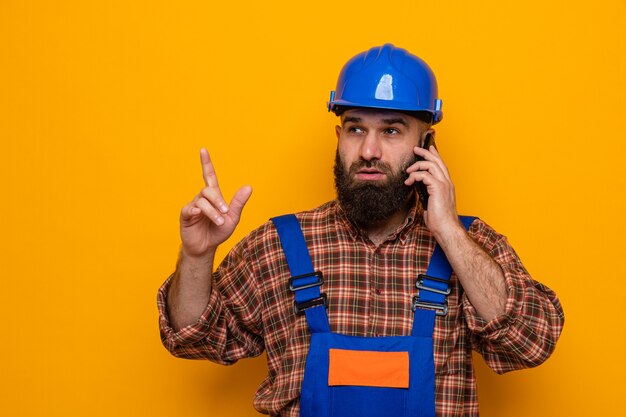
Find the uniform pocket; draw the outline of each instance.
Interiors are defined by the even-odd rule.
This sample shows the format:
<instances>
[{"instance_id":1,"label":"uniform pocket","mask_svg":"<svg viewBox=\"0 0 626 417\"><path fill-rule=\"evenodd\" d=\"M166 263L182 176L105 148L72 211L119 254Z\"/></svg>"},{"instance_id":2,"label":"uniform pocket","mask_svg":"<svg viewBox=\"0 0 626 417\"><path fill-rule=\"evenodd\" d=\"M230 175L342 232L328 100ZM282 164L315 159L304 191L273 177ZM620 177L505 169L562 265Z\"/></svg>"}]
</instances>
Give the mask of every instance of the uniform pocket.
<instances>
[{"instance_id":1,"label":"uniform pocket","mask_svg":"<svg viewBox=\"0 0 626 417\"><path fill-rule=\"evenodd\" d=\"M393 352L361 351L337 349L329 349L329 378L328 382L330 393L331 417L361 417L365 416L378 417L406 417L406 408L409 383L409 352Z\"/></svg>"},{"instance_id":2,"label":"uniform pocket","mask_svg":"<svg viewBox=\"0 0 626 417\"><path fill-rule=\"evenodd\" d=\"M393 352L361 351L338 349L329 349L329 386L335 386L348 385L398 388L409 388L409 352Z\"/></svg>"}]
</instances>

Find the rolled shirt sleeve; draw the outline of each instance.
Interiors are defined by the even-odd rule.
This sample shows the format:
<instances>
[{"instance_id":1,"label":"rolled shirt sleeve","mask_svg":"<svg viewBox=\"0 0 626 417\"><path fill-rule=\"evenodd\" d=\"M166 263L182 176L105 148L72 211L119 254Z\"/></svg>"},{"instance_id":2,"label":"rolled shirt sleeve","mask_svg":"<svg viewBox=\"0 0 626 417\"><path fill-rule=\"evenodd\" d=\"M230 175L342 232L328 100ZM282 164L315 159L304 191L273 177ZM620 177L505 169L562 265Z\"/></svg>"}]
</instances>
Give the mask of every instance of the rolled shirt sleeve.
<instances>
[{"instance_id":1,"label":"rolled shirt sleeve","mask_svg":"<svg viewBox=\"0 0 626 417\"><path fill-rule=\"evenodd\" d=\"M231 365L241 358L259 356L263 351L264 346L258 320L261 316L260 309L261 305L259 291L252 279L250 262L243 253L240 245L232 250L213 275L213 286L207 306L196 322L176 331L171 327L167 304L167 299L172 277L170 276L158 290L157 303L159 314L159 324L162 343L171 354L177 357L192 359L207 359L220 364Z\"/></svg>"},{"instance_id":2,"label":"rolled shirt sleeve","mask_svg":"<svg viewBox=\"0 0 626 417\"><path fill-rule=\"evenodd\" d=\"M545 361L553 352L564 323L564 313L556 294L546 286L532 279L522 264L517 255L504 236L498 234L483 222L478 220L471 226L470 235L488 252L501 268L504 274L507 291L505 313L489 321L484 320L477 312L466 295L462 296L463 309L467 325L471 333L472 346L481 354L489 367L500 374L514 370L537 366Z\"/></svg>"}]
</instances>

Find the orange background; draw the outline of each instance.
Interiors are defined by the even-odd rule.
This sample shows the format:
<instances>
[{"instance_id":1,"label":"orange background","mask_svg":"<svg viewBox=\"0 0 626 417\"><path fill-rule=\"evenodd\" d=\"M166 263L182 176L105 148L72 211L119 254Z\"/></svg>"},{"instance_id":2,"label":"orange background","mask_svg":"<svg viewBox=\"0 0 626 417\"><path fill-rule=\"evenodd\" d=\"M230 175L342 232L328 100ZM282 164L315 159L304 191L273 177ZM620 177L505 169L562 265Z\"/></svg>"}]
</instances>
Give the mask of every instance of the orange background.
<instances>
[{"instance_id":1,"label":"orange background","mask_svg":"<svg viewBox=\"0 0 626 417\"><path fill-rule=\"evenodd\" d=\"M554 356L540 368L497 377L477 361L482 416L626 416L621 398L626 393L623 324L625 205L624 133L626 129L626 4L623 0L506 2L500 1L320 1L312 3L274 2L54 1L0 0L0 153L2 318L0 416L253 416L252 396L265 371L263 358L243 361L230 368L172 358L160 344L157 327L156 289L172 271L178 253L178 211L203 186L197 150L204 145L211 151L224 193L229 196L243 183L255 189L238 230L223 250L271 216L314 207L334 196L331 170L335 147L334 118L324 107L342 64L356 52L390 41L426 58L438 76L445 117L438 127L438 145L452 173L461 213L478 215L510 238L531 274L558 292L566 310L566 328Z\"/></svg>"}]
</instances>

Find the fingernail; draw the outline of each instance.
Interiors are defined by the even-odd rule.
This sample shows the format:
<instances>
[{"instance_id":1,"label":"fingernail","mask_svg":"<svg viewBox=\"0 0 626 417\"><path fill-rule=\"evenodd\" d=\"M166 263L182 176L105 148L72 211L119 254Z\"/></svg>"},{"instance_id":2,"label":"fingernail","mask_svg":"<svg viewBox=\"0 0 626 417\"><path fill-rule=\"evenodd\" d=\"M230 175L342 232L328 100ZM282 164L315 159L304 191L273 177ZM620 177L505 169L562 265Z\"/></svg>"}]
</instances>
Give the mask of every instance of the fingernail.
<instances>
[{"instance_id":1,"label":"fingernail","mask_svg":"<svg viewBox=\"0 0 626 417\"><path fill-rule=\"evenodd\" d=\"M226 204L222 203L220 206L220 210L224 213L226 213L228 210L228 208Z\"/></svg>"},{"instance_id":2,"label":"fingernail","mask_svg":"<svg viewBox=\"0 0 626 417\"><path fill-rule=\"evenodd\" d=\"M217 225L222 225L224 223L224 219L221 217L217 217L215 221Z\"/></svg>"}]
</instances>

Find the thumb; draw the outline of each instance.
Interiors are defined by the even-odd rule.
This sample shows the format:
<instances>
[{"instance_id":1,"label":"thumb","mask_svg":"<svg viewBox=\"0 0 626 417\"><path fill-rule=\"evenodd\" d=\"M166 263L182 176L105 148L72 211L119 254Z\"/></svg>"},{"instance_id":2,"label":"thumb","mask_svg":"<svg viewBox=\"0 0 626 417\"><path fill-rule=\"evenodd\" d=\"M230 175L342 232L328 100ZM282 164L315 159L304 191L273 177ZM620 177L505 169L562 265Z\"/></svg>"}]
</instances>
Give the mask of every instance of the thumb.
<instances>
[{"instance_id":1,"label":"thumb","mask_svg":"<svg viewBox=\"0 0 626 417\"><path fill-rule=\"evenodd\" d=\"M252 188L249 186L244 186L237 191L233 197L229 205L230 207L229 213L233 216L234 220L238 222L241 214L245 205L250 197L252 193Z\"/></svg>"}]
</instances>

